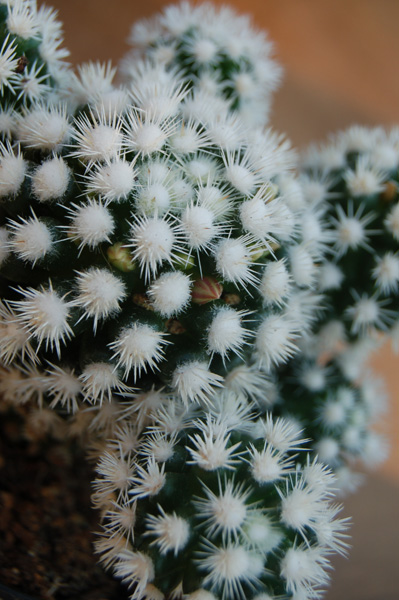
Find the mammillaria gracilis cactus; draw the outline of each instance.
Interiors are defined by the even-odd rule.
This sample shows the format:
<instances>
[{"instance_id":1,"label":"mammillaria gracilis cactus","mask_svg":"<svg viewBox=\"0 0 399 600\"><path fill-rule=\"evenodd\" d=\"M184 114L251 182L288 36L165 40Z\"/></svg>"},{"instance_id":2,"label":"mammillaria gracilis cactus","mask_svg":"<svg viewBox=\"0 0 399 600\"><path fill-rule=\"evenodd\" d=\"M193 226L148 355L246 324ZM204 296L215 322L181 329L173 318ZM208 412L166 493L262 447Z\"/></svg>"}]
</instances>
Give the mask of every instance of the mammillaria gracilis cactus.
<instances>
[{"instance_id":1,"label":"mammillaria gracilis cactus","mask_svg":"<svg viewBox=\"0 0 399 600\"><path fill-rule=\"evenodd\" d=\"M95 499L103 514L103 534L96 545L101 560L132 588L132 599L181 597L200 600L236 598L270 599L279 597L302 598L318 598L328 579L329 555L333 552L347 553L347 519L336 518L341 507L331 503L331 486L335 477L318 461L310 461L307 451L298 459L305 441L297 427L285 419L258 418L244 399L235 397L230 393L213 398L212 408L207 412L188 412L176 403L156 412L153 425L144 432L134 457L119 446L105 450L97 466L98 477L95 481ZM115 492L112 501L109 496L110 488Z\"/></svg>"},{"instance_id":2,"label":"mammillaria gracilis cactus","mask_svg":"<svg viewBox=\"0 0 399 600\"><path fill-rule=\"evenodd\" d=\"M356 363L368 356L371 347L385 334L390 335L395 343L397 338L399 268L398 247L398 182L399 148L397 127L387 131L381 128L368 128L355 126L336 135L329 144L310 148L303 160L303 180L305 187L311 189L325 208L325 221L330 234L329 250L320 270L319 289L328 296L328 308L318 326L318 348L315 352L321 352L323 345L331 352L341 351L347 346L345 357L347 372L359 373Z\"/></svg>"},{"instance_id":3,"label":"mammillaria gracilis cactus","mask_svg":"<svg viewBox=\"0 0 399 600\"><path fill-rule=\"evenodd\" d=\"M123 60L122 69L127 80L133 81L136 88L140 88L143 79L142 64L137 60L139 56L151 65L153 74L159 78L162 72L178 73L193 92L193 101L199 106L211 103L214 114L228 105L229 110L236 110L247 124L257 127L264 125L268 119L271 97L281 80L281 68L273 57L273 45L263 31L255 31L248 16L238 15L228 6L217 7L208 2L195 6L186 1L167 7L159 14L150 19L138 21L132 26L130 39L133 49Z\"/></svg>"},{"instance_id":4,"label":"mammillaria gracilis cactus","mask_svg":"<svg viewBox=\"0 0 399 600\"><path fill-rule=\"evenodd\" d=\"M34 3L21 0L1 5L3 21L2 127L0 269L3 298L0 310L1 391L8 400L23 403L33 400L46 413L48 405L62 415L72 414L75 431L87 424L95 439L89 449L98 458L94 498L103 515L104 535L96 545L103 561L131 586L133 598L157 598L186 595L190 600L295 598L319 598L332 552L345 552L345 521L337 519L338 507L330 504L332 474L307 456L296 421L264 414L273 407L273 382L283 376L282 365L296 353L300 334L308 333L322 303L317 283L327 276L321 257L331 239L339 259L338 235L323 237L321 224L331 209L317 204L292 171L295 160L287 142L271 131L261 132L248 129L248 114L265 124L269 92L277 82L279 69L270 61L268 43L248 30L248 22L206 5L192 10L187 3L167 10L159 20L135 27L134 42L144 32L144 60L124 67L129 81L119 88L113 85L114 70L108 65L83 65L75 76L65 67L56 75L65 52L59 49L59 27L50 11L37 11ZM35 55L7 30L11 13L40 24L32 34ZM386 292L395 292L395 249L374 267L374 278ZM218 18L227 17L232 30L242 32L230 47L220 34ZM176 12L187 15L179 32L170 29ZM29 62L20 78L15 71L24 55ZM392 313L383 312L379 323L390 325ZM201 28L192 27L198 14L206 15ZM363 334L364 326L351 326L349 335ZM255 61L256 48L264 50L262 65ZM277 409L286 417L283 392ZM353 213L363 228L368 225L360 213ZM395 210L383 222L395 223ZM41 40L48 37L47 54ZM51 48L58 64L51 64ZM154 41L162 30L163 40Z\"/></svg>"},{"instance_id":5,"label":"mammillaria gracilis cactus","mask_svg":"<svg viewBox=\"0 0 399 600\"><path fill-rule=\"evenodd\" d=\"M6 365L22 356L21 381L22 397L47 394L53 404L75 411L82 400L100 404L115 392L133 392L135 388L169 385L187 403L194 401L206 404L213 388L223 385L223 379L235 366L246 365L248 377L260 377L258 370L267 374L295 351L295 339L306 326L309 316L289 304L314 281L315 259L301 242L300 224L302 207L280 193L279 186L299 187L290 171L294 158L285 141L271 132L249 137L236 114L227 111L215 117L211 110L198 117L196 105L184 84L171 73L167 80L142 86L134 107L125 96L119 113L109 102L100 106L101 93L73 117L65 112L63 103L37 101L16 115L16 124L3 146L3 163L13 159L18 165L18 178L2 187L2 276L6 290L2 306L2 358ZM110 74L94 65L81 70L81 81L68 79L73 105L74 91L96 78L99 91Z\"/></svg>"}]
</instances>

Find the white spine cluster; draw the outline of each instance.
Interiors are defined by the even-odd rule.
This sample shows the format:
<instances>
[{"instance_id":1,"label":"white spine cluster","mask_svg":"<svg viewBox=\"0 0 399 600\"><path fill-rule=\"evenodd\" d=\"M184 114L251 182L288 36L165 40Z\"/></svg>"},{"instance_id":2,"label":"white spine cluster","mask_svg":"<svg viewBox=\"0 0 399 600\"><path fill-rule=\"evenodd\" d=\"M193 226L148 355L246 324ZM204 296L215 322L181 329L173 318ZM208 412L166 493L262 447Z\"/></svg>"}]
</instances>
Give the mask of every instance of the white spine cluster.
<instances>
[{"instance_id":1,"label":"white spine cluster","mask_svg":"<svg viewBox=\"0 0 399 600\"><path fill-rule=\"evenodd\" d=\"M190 292L192 283L190 277L178 271L171 271L163 274L153 282L148 291L148 295L156 311L164 317L171 317L181 312L188 303L191 297Z\"/></svg>"},{"instance_id":2,"label":"white spine cluster","mask_svg":"<svg viewBox=\"0 0 399 600\"><path fill-rule=\"evenodd\" d=\"M125 378L132 370L134 375L134 379L137 379L142 371L146 372L148 368L155 371L158 367L158 363L164 358L164 346L168 344L164 334L147 324L134 323L133 325L123 330L119 335L116 340L109 345L111 350L115 352L114 357L117 361L117 365L125 369Z\"/></svg>"},{"instance_id":3,"label":"white spine cluster","mask_svg":"<svg viewBox=\"0 0 399 600\"><path fill-rule=\"evenodd\" d=\"M223 307L216 312L207 331L207 340L208 352L212 354L217 353L224 358L231 352L240 356L243 346L248 344L248 339L253 335L251 331L242 326L242 319L250 313L243 311L237 311L230 307Z\"/></svg>"},{"instance_id":4,"label":"white spine cluster","mask_svg":"<svg viewBox=\"0 0 399 600\"><path fill-rule=\"evenodd\" d=\"M89 198L86 204L79 204L81 205L72 204L73 209L67 208L71 218L70 224L65 229L69 239L78 241L80 250L86 246L93 249L104 242L110 242L110 238L115 226L114 220L109 210L104 206L102 202Z\"/></svg>"},{"instance_id":5,"label":"white spine cluster","mask_svg":"<svg viewBox=\"0 0 399 600\"><path fill-rule=\"evenodd\" d=\"M70 140L71 128L67 114L66 107L58 104L47 106L38 102L32 106L29 110L25 110L18 116L16 128L16 136L22 146L29 148L42 150L46 152L58 151Z\"/></svg>"},{"instance_id":6,"label":"white spine cluster","mask_svg":"<svg viewBox=\"0 0 399 600\"><path fill-rule=\"evenodd\" d=\"M8 224L11 232L8 244L9 248L21 259L30 263L34 267L35 263L50 254L54 249L54 241L52 232L47 225L34 214L27 219L21 218L20 222L12 221Z\"/></svg>"},{"instance_id":7,"label":"white spine cluster","mask_svg":"<svg viewBox=\"0 0 399 600\"><path fill-rule=\"evenodd\" d=\"M0 142L0 197L3 198L7 196L16 194L19 190L25 178L27 167L26 163L19 151L15 154L14 150L9 143L4 144Z\"/></svg>"},{"instance_id":8,"label":"white spine cluster","mask_svg":"<svg viewBox=\"0 0 399 600\"><path fill-rule=\"evenodd\" d=\"M21 293L25 298L18 301L13 301L12 305L15 309L20 323L32 337L34 337L38 344L56 351L59 357L61 353L61 348L73 334L69 321L71 303L65 300L65 296L61 296L55 291L50 283L47 288L43 287L38 290L32 288L20 289Z\"/></svg>"},{"instance_id":9,"label":"white spine cluster","mask_svg":"<svg viewBox=\"0 0 399 600\"><path fill-rule=\"evenodd\" d=\"M92 317L94 331L96 330L98 321L107 317L120 311L120 304L126 295L125 287L122 281L116 277L109 271L105 269L92 268L87 271L78 273L76 280L77 295L74 304L84 310L83 314L85 318Z\"/></svg>"},{"instance_id":10,"label":"white spine cluster","mask_svg":"<svg viewBox=\"0 0 399 600\"><path fill-rule=\"evenodd\" d=\"M132 256L133 260L139 261L141 271L144 275L146 280L149 280L151 275L154 276L162 262L166 261L171 264L173 259L173 250L176 238L172 225L168 223L165 219L141 217L141 218L136 217L136 222L132 225L131 236L129 247L133 247Z\"/></svg>"},{"instance_id":11,"label":"white spine cluster","mask_svg":"<svg viewBox=\"0 0 399 600\"><path fill-rule=\"evenodd\" d=\"M55 157L41 164L35 171L32 177L32 188L33 192L40 202L47 202L62 198L67 190L70 179L70 170L64 160L60 157Z\"/></svg>"},{"instance_id":12,"label":"white spine cluster","mask_svg":"<svg viewBox=\"0 0 399 600\"><path fill-rule=\"evenodd\" d=\"M222 387L223 378L219 375L210 371L206 362L195 361L183 363L177 367L173 374L172 381L172 386L179 394L185 404L192 402L208 403L213 391L214 387Z\"/></svg>"}]
</instances>

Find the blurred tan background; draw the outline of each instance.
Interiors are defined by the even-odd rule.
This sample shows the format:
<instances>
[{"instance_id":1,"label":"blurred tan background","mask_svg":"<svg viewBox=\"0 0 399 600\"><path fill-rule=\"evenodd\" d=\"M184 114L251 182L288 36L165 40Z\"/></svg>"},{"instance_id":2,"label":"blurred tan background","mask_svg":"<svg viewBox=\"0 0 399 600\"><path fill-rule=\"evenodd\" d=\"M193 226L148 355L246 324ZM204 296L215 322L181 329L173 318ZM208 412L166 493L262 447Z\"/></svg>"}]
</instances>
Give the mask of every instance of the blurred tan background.
<instances>
[{"instance_id":1,"label":"blurred tan background","mask_svg":"<svg viewBox=\"0 0 399 600\"><path fill-rule=\"evenodd\" d=\"M355 123L367 125L384 125L399 124L399 0L263 0L233 0L228 3L239 11L252 14L256 26L267 30L276 47L276 54L285 69L283 85L275 98L271 123L274 127L286 133L299 149L310 142L326 139L328 133ZM387 379L391 402L390 412L380 427L390 438L392 448L390 459L374 474L368 476L367 484L345 502L345 514L353 516L353 547L348 561L338 559L332 585L325 600L399 600L399 356L394 357L388 346L372 359L372 367ZM66 46L72 51L71 60L75 63L90 60L118 60L127 49L126 41L132 21L151 15L169 3L162 0L140 2L129 0L47 0L58 9L65 26Z\"/></svg>"}]
</instances>

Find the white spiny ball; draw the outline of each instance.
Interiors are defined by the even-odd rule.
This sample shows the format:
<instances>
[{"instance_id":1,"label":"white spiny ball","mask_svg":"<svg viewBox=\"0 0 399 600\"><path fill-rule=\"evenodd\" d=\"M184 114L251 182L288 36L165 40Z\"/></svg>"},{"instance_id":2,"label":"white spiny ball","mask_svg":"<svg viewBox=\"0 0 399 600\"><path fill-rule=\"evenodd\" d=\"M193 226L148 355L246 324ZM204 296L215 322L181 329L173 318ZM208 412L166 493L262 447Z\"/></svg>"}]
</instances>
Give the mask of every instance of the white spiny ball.
<instances>
[{"instance_id":1,"label":"white spiny ball","mask_svg":"<svg viewBox=\"0 0 399 600\"><path fill-rule=\"evenodd\" d=\"M75 374L73 369L66 367L53 366L53 368L47 373L46 382L48 392L52 400L50 404L50 408L54 408L58 405L65 408L69 412L75 413L78 409L78 399L82 386L80 380Z\"/></svg>"},{"instance_id":2,"label":"white spiny ball","mask_svg":"<svg viewBox=\"0 0 399 600\"><path fill-rule=\"evenodd\" d=\"M273 199L272 195L270 191L261 189L253 198L240 204L240 216L243 227L245 231L253 235L255 239L262 241L267 244L275 241L274 237L277 233L280 237L289 238L292 234L293 227L292 218L293 216L290 210L277 199Z\"/></svg>"},{"instance_id":3,"label":"white spiny ball","mask_svg":"<svg viewBox=\"0 0 399 600\"><path fill-rule=\"evenodd\" d=\"M171 195L167 186L159 182L155 182L147 186L143 186L138 192L137 197L135 202L138 212L147 215L162 215L166 213L170 207Z\"/></svg>"},{"instance_id":4,"label":"white spiny ball","mask_svg":"<svg viewBox=\"0 0 399 600\"><path fill-rule=\"evenodd\" d=\"M130 102L130 99L127 91L121 87L119 88L115 88L100 94L96 97L90 98L90 106L98 110L104 109L107 115L121 114L125 112Z\"/></svg>"},{"instance_id":5,"label":"white spiny ball","mask_svg":"<svg viewBox=\"0 0 399 600\"><path fill-rule=\"evenodd\" d=\"M27 167L26 163L21 154L14 155L12 152L4 152L0 164L0 197L4 197L9 195L16 194L19 190L24 180Z\"/></svg>"},{"instance_id":6,"label":"white spiny ball","mask_svg":"<svg viewBox=\"0 0 399 600\"><path fill-rule=\"evenodd\" d=\"M210 581L225 586L233 594L238 581L255 579L253 574L251 578L251 562L254 558L245 547L235 544L229 543L225 546L219 547L213 547L213 551L210 551L208 559L201 561L201 569L209 572L205 581ZM235 597L230 595L226 597Z\"/></svg>"},{"instance_id":7,"label":"white spiny ball","mask_svg":"<svg viewBox=\"0 0 399 600\"><path fill-rule=\"evenodd\" d=\"M383 183L384 176L383 172L378 170L371 162L369 158L366 156L359 159L354 170L348 169L344 176L349 192L355 197L367 196L379 193L383 188L382 181Z\"/></svg>"},{"instance_id":8,"label":"white spiny ball","mask_svg":"<svg viewBox=\"0 0 399 600\"><path fill-rule=\"evenodd\" d=\"M120 389L121 385L119 377L112 364L105 362L91 362L82 371L80 377L83 389L82 392L85 398L90 401L101 401L106 397L110 402L111 398L111 393L113 389Z\"/></svg>"},{"instance_id":9,"label":"white spiny ball","mask_svg":"<svg viewBox=\"0 0 399 600\"><path fill-rule=\"evenodd\" d=\"M335 264L331 262L325 262L320 265L318 272L318 286L321 292L329 290L339 289L344 278L344 275L340 268Z\"/></svg>"},{"instance_id":10,"label":"white spiny ball","mask_svg":"<svg viewBox=\"0 0 399 600\"><path fill-rule=\"evenodd\" d=\"M179 271L173 271L162 274L148 289L148 295L156 311L165 317L171 317L182 311L186 306L190 300L191 296L191 287L192 283L189 277Z\"/></svg>"},{"instance_id":11,"label":"white spiny ball","mask_svg":"<svg viewBox=\"0 0 399 600\"><path fill-rule=\"evenodd\" d=\"M205 64L211 62L214 57L218 51L218 47L216 43L212 39L200 37L193 42L192 52L197 62L201 64Z\"/></svg>"},{"instance_id":12,"label":"white spiny ball","mask_svg":"<svg viewBox=\"0 0 399 600\"><path fill-rule=\"evenodd\" d=\"M130 163L120 159L115 159L107 164L99 165L95 171L90 174L89 181L88 190L93 191L101 195L108 201L120 200L127 197L131 191L134 185L134 179L135 173Z\"/></svg>"},{"instance_id":13,"label":"white spiny ball","mask_svg":"<svg viewBox=\"0 0 399 600\"><path fill-rule=\"evenodd\" d=\"M273 365L277 365L286 362L287 359L295 353L297 349L293 341L297 336L296 326L289 320L282 315L270 315L264 319L257 332L255 345L259 357L259 361L263 368L269 373Z\"/></svg>"},{"instance_id":14,"label":"white spiny ball","mask_svg":"<svg viewBox=\"0 0 399 600\"><path fill-rule=\"evenodd\" d=\"M29 3L9 2L8 5L8 15L6 21L8 31L24 40L37 37L39 33L39 23L35 13L36 12L34 6L30 6Z\"/></svg>"},{"instance_id":15,"label":"white spiny ball","mask_svg":"<svg viewBox=\"0 0 399 600\"><path fill-rule=\"evenodd\" d=\"M345 327L343 321L336 319L328 322L322 326L319 332L317 341L319 350L321 352L336 353L338 348L343 347L346 339Z\"/></svg>"},{"instance_id":16,"label":"white spiny ball","mask_svg":"<svg viewBox=\"0 0 399 600\"><path fill-rule=\"evenodd\" d=\"M100 202L94 200L90 200L87 204L76 207L76 210L71 213L73 218L71 223L67 230L71 237L80 242L80 247L87 246L93 249L103 242L110 241L109 237L113 232L115 224L112 216L109 210Z\"/></svg>"},{"instance_id":17,"label":"white spiny ball","mask_svg":"<svg viewBox=\"0 0 399 600\"><path fill-rule=\"evenodd\" d=\"M268 516L264 514L255 514L250 516L250 517L244 525L245 535L249 542L264 552L267 553L271 551L280 544L282 538L282 534L279 528L273 525L274 524ZM262 600L262 594L258 599ZM265 596L264 600L268 600Z\"/></svg>"},{"instance_id":18,"label":"white spiny ball","mask_svg":"<svg viewBox=\"0 0 399 600\"><path fill-rule=\"evenodd\" d=\"M376 281L377 286L381 289L384 294L397 290L399 282L399 257L390 252L386 252L381 258L376 258L376 265L372 273L373 277Z\"/></svg>"},{"instance_id":19,"label":"white spiny ball","mask_svg":"<svg viewBox=\"0 0 399 600\"><path fill-rule=\"evenodd\" d=\"M300 380L303 385L310 391L315 392L323 390L326 384L326 373L324 368L316 364L317 365L313 365L305 367L300 374Z\"/></svg>"},{"instance_id":20,"label":"white spiny ball","mask_svg":"<svg viewBox=\"0 0 399 600\"><path fill-rule=\"evenodd\" d=\"M167 129L163 129L160 123L149 121L135 122L128 135L128 143L134 151L138 152L145 156L161 151L166 142L168 135Z\"/></svg>"},{"instance_id":21,"label":"white spiny ball","mask_svg":"<svg viewBox=\"0 0 399 600\"><path fill-rule=\"evenodd\" d=\"M215 179L217 175L218 169L216 162L211 158L204 156L198 156L188 161L185 165L185 170L189 178L195 183L200 183L207 184L212 183Z\"/></svg>"},{"instance_id":22,"label":"white spiny ball","mask_svg":"<svg viewBox=\"0 0 399 600\"><path fill-rule=\"evenodd\" d=\"M176 178L170 183L171 193L173 200L173 206L177 209L182 210L186 207L191 204L194 198L194 190L193 185L183 178L181 176L180 178Z\"/></svg>"},{"instance_id":23,"label":"white spiny ball","mask_svg":"<svg viewBox=\"0 0 399 600\"><path fill-rule=\"evenodd\" d=\"M250 459L251 472L254 479L261 485L277 481L281 479L285 471L289 465L285 464L284 463L283 455L275 450L274 448L268 445L261 452L253 448L251 452L251 461Z\"/></svg>"},{"instance_id":24,"label":"white spiny ball","mask_svg":"<svg viewBox=\"0 0 399 600\"><path fill-rule=\"evenodd\" d=\"M345 254L350 249L354 250L364 244L366 237L365 229L362 220L354 216L348 216L341 212L339 220L337 224L335 233L336 237L336 246L341 254Z\"/></svg>"},{"instance_id":25,"label":"white spiny ball","mask_svg":"<svg viewBox=\"0 0 399 600\"><path fill-rule=\"evenodd\" d=\"M376 169L380 169L386 171L393 171L397 168L399 160L398 149L393 143L381 141L371 149L370 156L370 162Z\"/></svg>"},{"instance_id":26,"label":"white spiny ball","mask_svg":"<svg viewBox=\"0 0 399 600\"><path fill-rule=\"evenodd\" d=\"M207 331L207 339L208 351L213 354L215 352L224 356L231 350L237 352L241 349L249 332L244 329L242 325L242 313L229 307L222 307L217 311L210 324Z\"/></svg>"},{"instance_id":27,"label":"white spiny ball","mask_svg":"<svg viewBox=\"0 0 399 600\"><path fill-rule=\"evenodd\" d=\"M44 162L35 170L32 176L32 190L34 194L40 202L45 202L61 198L65 193L67 189L70 177L70 170L63 159L60 157L55 157L52 159Z\"/></svg>"},{"instance_id":28,"label":"white spiny ball","mask_svg":"<svg viewBox=\"0 0 399 600\"><path fill-rule=\"evenodd\" d=\"M39 345L44 344L46 348L55 349L59 357L60 354L60 344L63 343L72 336L72 330L68 323L70 315L70 306L50 285L47 289L43 288L37 290L33 288L28 288L21 291L25 297L22 301L17 301L13 303L19 316L20 321L29 333L37 339Z\"/></svg>"},{"instance_id":29,"label":"white spiny ball","mask_svg":"<svg viewBox=\"0 0 399 600\"><path fill-rule=\"evenodd\" d=\"M217 230L214 224L214 214L207 208L203 206L188 206L183 213L181 219L181 226L187 241L188 245L194 249L206 248L216 234Z\"/></svg>"},{"instance_id":30,"label":"white spiny ball","mask_svg":"<svg viewBox=\"0 0 399 600\"><path fill-rule=\"evenodd\" d=\"M362 297L358 298L354 305L346 309L347 315L351 318L352 322L351 330L355 333L363 333L373 326L377 325L380 321L380 307L375 298L364 295Z\"/></svg>"},{"instance_id":31,"label":"white spiny ball","mask_svg":"<svg viewBox=\"0 0 399 600\"><path fill-rule=\"evenodd\" d=\"M306 201L311 205L316 205L320 204L325 201L327 197L328 189L328 184L325 182L316 178L316 179L311 178L303 175L301 181L303 194Z\"/></svg>"},{"instance_id":32,"label":"white spiny ball","mask_svg":"<svg viewBox=\"0 0 399 600\"><path fill-rule=\"evenodd\" d=\"M41 149L47 151L56 151L69 141L70 135L70 126L64 110L57 111L54 107L48 110L44 108L39 107L33 109L18 120L16 133L19 140L22 144L30 148Z\"/></svg>"},{"instance_id":33,"label":"white spiny ball","mask_svg":"<svg viewBox=\"0 0 399 600\"><path fill-rule=\"evenodd\" d=\"M241 98L246 99L250 99L256 94L257 88L257 83L255 79L251 73L246 72L242 72L234 75L233 82L234 80L234 86L237 93Z\"/></svg>"},{"instance_id":34,"label":"white spiny ball","mask_svg":"<svg viewBox=\"0 0 399 600\"><path fill-rule=\"evenodd\" d=\"M317 268L314 262L312 255L304 245L299 244L291 247L289 250L289 256L291 267L292 275L296 284L299 286L311 287L315 281Z\"/></svg>"},{"instance_id":35,"label":"white spiny ball","mask_svg":"<svg viewBox=\"0 0 399 600\"><path fill-rule=\"evenodd\" d=\"M162 555L172 550L175 556L185 547L188 541L190 533L189 523L183 518L178 516L174 513L168 514L162 510L160 516L150 515L147 519L147 530L144 535L151 536L155 538L152 543L158 546Z\"/></svg>"},{"instance_id":36,"label":"white spiny ball","mask_svg":"<svg viewBox=\"0 0 399 600\"><path fill-rule=\"evenodd\" d=\"M2 108L0 111L0 133L3 139L8 137L8 138L12 137L14 130L15 132L16 121L12 111L10 109L6 109ZM3 79L1 75L3 64L0 68L0 86Z\"/></svg>"},{"instance_id":37,"label":"white spiny ball","mask_svg":"<svg viewBox=\"0 0 399 600\"><path fill-rule=\"evenodd\" d=\"M214 386L220 387L224 378L214 373L210 372L207 363L195 360L189 362L183 363L176 368L172 377L172 386L177 390L185 404L191 401L197 401L205 403L209 402L209 398L214 390Z\"/></svg>"},{"instance_id":38,"label":"white spiny ball","mask_svg":"<svg viewBox=\"0 0 399 600\"><path fill-rule=\"evenodd\" d=\"M315 443L315 452L317 453L319 460L325 463L334 465L337 461L340 453L340 447L338 441L332 437L322 437L319 441Z\"/></svg>"},{"instance_id":39,"label":"white spiny ball","mask_svg":"<svg viewBox=\"0 0 399 600\"><path fill-rule=\"evenodd\" d=\"M77 295L74 303L78 306L83 309L85 316L94 317L94 326L96 329L97 321L117 312L120 310L120 304L126 295L125 287L122 281L111 273L108 269L92 268L87 271L78 273L76 281Z\"/></svg>"},{"instance_id":40,"label":"white spiny ball","mask_svg":"<svg viewBox=\"0 0 399 600\"><path fill-rule=\"evenodd\" d=\"M362 460L367 467L374 467L379 465L387 459L389 455L389 444L387 439L382 435L369 430L366 438L363 442L363 446L361 452Z\"/></svg>"},{"instance_id":41,"label":"white spiny ball","mask_svg":"<svg viewBox=\"0 0 399 600\"><path fill-rule=\"evenodd\" d=\"M225 178L230 182L233 187L241 193L247 195L251 194L255 187L257 179L255 174L248 168L243 165L237 163L233 163L225 167Z\"/></svg>"},{"instance_id":42,"label":"white spiny ball","mask_svg":"<svg viewBox=\"0 0 399 600\"><path fill-rule=\"evenodd\" d=\"M328 233L323 230L322 221L321 223L320 217L315 211L307 210L301 217L300 228L302 240L305 245L315 249L317 251L318 246L324 242Z\"/></svg>"},{"instance_id":43,"label":"white spiny ball","mask_svg":"<svg viewBox=\"0 0 399 600\"><path fill-rule=\"evenodd\" d=\"M343 387L339 388L336 394L336 400L345 410L353 408L355 404L356 400L355 390L347 387ZM376 384L375 388L370 381L366 381L367 389L366 394L363 387L362 393L363 399L367 404L366 395L369 390L372 397L371 403L375 407L375 395L377 392L382 402L383 394L383 390L379 388L380 380L374 380Z\"/></svg>"},{"instance_id":44,"label":"white spiny ball","mask_svg":"<svg viewBox=\"0 0 399 600\"><path fill-rule=\"evenodd\" d=\"M263 273L259 288L259 290L266 304L275 304L279 305L283 304L290 291L291 285L291 278L286 266L286 260L282 259L277 261L270 261L267 263Z\"/></svg>"},{"instance_id":45,"label":"white spiny ball","mask_svg":"<svg viewBox=\"0 0 399 600\"><path fill-rule=\"evenodd\" d=\"M216 267L218 272L227 280L236 283L240 283L253 282L254 278L250 269L251 263L251 259L249 250L241 238L231 238L220 241L215 250Z\"/></svg>"},{"instance_id":46,"label":"white spiny ball","mask_svg":"<svg viewBox=\"0 0 399 600\"><path fill-rule=\"evenodd\" d=\"M165 220L154 217L152 218L144 217L136 220L132 227L130 244L133 248L133 259L139 261L142 272L144 272L146 281L150 276L150 274L155 274L159 266L165 261L171 262L173 246L176 240L175 234L171 225Z\"/></svg>"},{"instance_id":47,"label":"white spiny ball","mask_svg":"<svg viewBox=\"0 0 399 600\"><path fill-rule=\"evenodd\" d=\"M281 574L286 581L286 585L289 591L294 594L293 598L302 598L304 600L309 597L306 591L311 590L313 597L317 597L313 588L327 583L328 579L328 575L324 570L326 561L325 556L319 547L309 547L290 547L281 561Z\"/></svg>"},{"instance_id":48,"label":"white spiny ball","mask_svg":"<svg viewBox=\"0 0 399 600\"><path fill-rule=\"evenodd\" d=\"M114 357L118 362L117 364L125 369L125 376L127 376L132 369L135 377L140 375L142 371L146 372L148 368L155 370L158 368L157 363L163 359L163 346L168 343L164 338L164 334L149 325L141 323L134 323L133 325L122 330L116 340L109 345L111 349L115 352Z\"/></svg>"},{"instance_id":49,"label":"white spiny ball","mask_svg":"<svg viewBox=\"0 0 399 600\"><path fill-rule=\"evenodd\" d=\"M89 163L96 161L110 161L118 156L122 148L123 138L119 129L104 123L89 124L84 122L80 125L81 130L76 132L74 136L77 141L76 149L73 154L83 161ZM79 122L76 124L79 126Z\"/></svg>"},{"instance_id":50,"label":"white spiny ball","mask_svg":"<svg viewBox=\"0 0 399 600\"><path fill-rule=\"evenodd\" d=\"M18 354L24 359L26 355L33 360L35 355L32 347L29 341L29 332L25 329L21 323L16 320L14 312L4 305L0 303L0 357L4 364L11 364Z\"/></svg>"},{"instance_id":51,"label":"white spiny ball","mask_svg":"<svg viewBox=\"0 0 399 600\"><path fill-rule=\"evenodd\" d=\"M154 577L154 566L150 557L140 552L133 552L128 549L123 549L117 556L117 560L114 565L114 571L117 577L119 577L129 586L135 585L135 595L138 598L142 598L148 583L152 581Z\"/></svg>"},{"instance_id":52,"label":"white spiny ball","mask_svg":"<svg viewBox=\"0 0 399 600\"><path fill-rule=\"evenodd\" d=\"M218 146L227 152L237 150L242 145L243 139L243 130L242 123L238 120L236 115L232 114L226 115L215 115L214 119L207 124L207 134L214 145Z\"/></svg>"},{"instance_id":53,"label":"white spiny ball","mask_svg":"<svg viewBox=\"0 0 399 600\"><path fill-rule=\"evenodd\" d=\"M345 428L342 434L342 443L345 448L351 452L357 453L362 449L363 443L362 433L362 429L355 425L352 425Z\"/></svg>"},{"instance_id":54,"label":"white spiny ball","mask_svg":"<svg viewBox=\"0 0 399 600\"><path fill-rule=\"evenodd\" d=\"M239 531L244 521L247 514L247 507L244 498L235 492L230 484L219 496L209 494L209 499L206 505L206 511L212 520L212 525L225 532L234 532Z\"/></svg>"},{"instance_id":55,"label":"white spiny ball","mask_svg":"<svg viewBox=\"0 0 399 600\"><path fill-rule=\"evenodd\" d=\"M303 190L301 185L299 181L291 176L287 175L278 178L278 185L279 191L281 195L284 199L290 209L294 212L302 211L305 205L305 200Z\"/></svg>"},{"instance_id":56,"label":"white spiny ball","mask_svg":"<svg viewBox=\"0 0 399 600\"><path fill-rule=\"evenodd\" d=\"M9 243L11 249L22 259L34 264L39 260L43 258L53 250L53 238L50 230L44 222L34 217L27 219L23 219L21 223L13 222L10 225L12 232Z\"/></svg>"},{"instance_id":57,"label":"white spiny ball","mask_svg":"<svg viewBox=\"0 0 399 600\"><path fill-rule=\"evenodd\" d=\"M333 400L329 400L322 405L320 411L320 415L322 419L324 425L328 427L334 427L342 425L345 421L347 415L347 411L345 407L342 403Z\"/></svg>"},{"instance_id":58,"label":"white spiny ball","mask_svg":"<svg viewBox=\"0 0 399 600\"><path fill-rule=\"evenodd\" d=\"M192 153L197 151L201 144L201 139L198 133L194 127L186 126L181 126L177 131L173 133L169 140L169 145L173 151L175 153L184 155Z\"/></svg>"},{"instance_id":59,"label":"white spiny ball","mask_svg":"<svg viewBox=\"0 0 399 600\"><path fill-rule=\"evenodd\" d=\"M226 218L231 211L231 205L227 197L219 187L210 185L204 185L199 187L197 191L198 204L204 206L205 206L211 210L213 214L217 216L218 220L221 219Z\"/></svg>"},{"instance_id":60,"label":"white spiny ball","mask_svg":"<svg viewBox=\"0 0 399 600\"><path fill-rule=\"evenodd\" d=\"M144 162L139 172L139 178L142 183L148 182L161 183L165 182L170 176L170 167L167 161L156 159L150 159Z\"/></svg>"}]
</instances>

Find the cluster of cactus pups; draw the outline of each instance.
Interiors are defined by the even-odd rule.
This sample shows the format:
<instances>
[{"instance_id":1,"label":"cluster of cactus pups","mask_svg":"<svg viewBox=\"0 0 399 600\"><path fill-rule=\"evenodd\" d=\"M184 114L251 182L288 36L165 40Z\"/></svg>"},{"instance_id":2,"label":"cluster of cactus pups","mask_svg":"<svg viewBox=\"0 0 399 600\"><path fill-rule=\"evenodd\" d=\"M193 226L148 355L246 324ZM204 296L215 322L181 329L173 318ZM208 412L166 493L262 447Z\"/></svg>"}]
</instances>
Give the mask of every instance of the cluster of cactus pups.
<instances>
[{"instance_id":1,"label":"cluster of cactus pups","mask_svg":"<svg viewBox=\"0 0 399 600\"><path fill-rule=\"evenodd\" d=\"M32 0L0 2L0 129L3 140L0 147L0 326L1 394L7 406L30 405L26 426L31 435L79 435L96 465L93 500L101 515L102 532L95 547L103 563L129 586L132 599L261 600L319 598L327 581L330 554L347 552L347 523L333 499L335 487L348 492L358 480L349 469L356 458L377 463L386 453L385 443L370 428L384 406L381 388L360 378L365 357L387 333L398 341L399 231L398 189L399 133L354 127L320 148L311 148L297 168L297 158L286 139L265 127L271 94L279 81L280 69L271 56L272 46L263 34L252 29L248 19L208 4L170 6L157 18L134 25L131 38L137 49L122 60L123 85L114 85L115 70L109 65L87 64L74 73L65 62L61 28L52 9L38 9Z\"/></svg>"}]
</instances>

